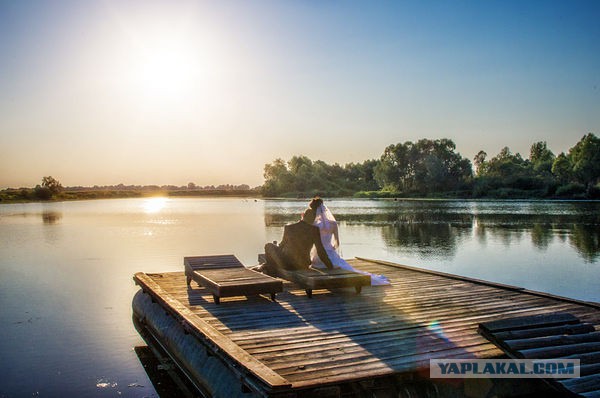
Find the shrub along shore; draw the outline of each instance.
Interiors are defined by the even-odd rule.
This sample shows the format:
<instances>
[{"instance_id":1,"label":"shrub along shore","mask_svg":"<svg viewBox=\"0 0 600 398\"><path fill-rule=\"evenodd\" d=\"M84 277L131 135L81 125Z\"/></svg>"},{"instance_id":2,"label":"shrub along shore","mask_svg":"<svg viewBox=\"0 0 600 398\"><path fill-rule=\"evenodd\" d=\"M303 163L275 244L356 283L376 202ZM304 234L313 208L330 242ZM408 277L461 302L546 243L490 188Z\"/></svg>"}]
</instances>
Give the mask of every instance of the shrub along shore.
<instances>
[{"instance_id":1,"label":"shrub along shore","mask_svg":"<svg viewBox=\"0 0 600 398\"><path fill-rule=\"evenodd\" d=\"M35 189L25 188L18 189L7 189L0 191L0 203L23 203L28 202L51 201L91 200L100 199L137 198L162 196L163 197L249 197L256 198L261 196L259 191L254 190L223 190L219 189L211 190L183 190L155 189L137 190L117 189L83 190L66 188L48 198L43 199L36 196Z\"/></svg>"},{"instance_id":2,"label":"shrub along shore","mask_svg":"<svg viewBox=\"0 0 600 398\"><path fill-rule=\"evenodd\" d=\"M351 194L341 195L337 192L318 191L308 192L287 192L277 196L269 197L262 194L259 189L243 190L199 190L195 191L181 190L110 190L82 191L66 189L48 199L41 199L34 196L32 189L26 189L27 193L20 189L7 189L0 192L0 204L52 201L54 202L63 201L156 197L234 197L260 199L308 199L315 196L330 198L385 199L454 199L487 200L517 199L532 200L600 200L600 187L595 187L594 191L596 194L590 197L586 196L581 189L577 190L578 194L574 195L548 196L542 193L515 189L502 191L497 196L474 197L471 192L459 191L453 191L436 194L422 195L388 191L362 191Z\"/></svg>"}]
</instances>

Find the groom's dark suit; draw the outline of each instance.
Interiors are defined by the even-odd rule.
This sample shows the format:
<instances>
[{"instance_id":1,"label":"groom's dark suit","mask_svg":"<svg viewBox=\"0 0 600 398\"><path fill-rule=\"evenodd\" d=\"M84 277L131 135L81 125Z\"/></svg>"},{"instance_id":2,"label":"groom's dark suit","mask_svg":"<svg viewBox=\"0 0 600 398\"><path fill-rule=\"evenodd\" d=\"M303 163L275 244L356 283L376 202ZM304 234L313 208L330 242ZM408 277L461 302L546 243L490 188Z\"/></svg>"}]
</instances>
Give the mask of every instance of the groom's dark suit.
<instances>
[{"instance_id":1,"label":"groom's dark suit","mask_svg":"<svg viewBox=\"0 0 600 398\"><path fill-rule=\"evenodd\" d=\"M290 270L307 269L311 263L310 253L313 245L316 247L318 256L328 268L334 268L322 244L318 227L303 221L299 221L293 224L289 224L284 227L284 232L282 240L278 246L271 243L265 244L265 255L267 262L266 272L270 266L275 265Z\"/></svg>"}]
</instances>

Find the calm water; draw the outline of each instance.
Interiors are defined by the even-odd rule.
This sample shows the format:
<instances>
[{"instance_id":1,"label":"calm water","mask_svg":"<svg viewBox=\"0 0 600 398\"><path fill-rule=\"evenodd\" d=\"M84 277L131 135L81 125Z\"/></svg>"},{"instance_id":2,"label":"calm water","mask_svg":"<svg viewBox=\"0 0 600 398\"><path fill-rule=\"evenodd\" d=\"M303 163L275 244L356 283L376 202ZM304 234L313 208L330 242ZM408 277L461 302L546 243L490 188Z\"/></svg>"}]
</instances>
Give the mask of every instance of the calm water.
<instances>
[{"instance_id":1,"label":"calm water","mask_svg":"<svg viewBox=\"0 0 600 398\"><path fill-rule=\"evenodd\" d=\"M182 257L188 255L233 253L247 265L253 265L265 242L280 239L284 224L298 219L307 201L271 201L235 199L168 199L155 198L38 204L0 205L0 397L118 396L135 397L158 397L133 348L144 344L131 323L131 300L137 289L131 278L135 272L183 271ZM388 201L336 200L326 202L339 220L343 255L380 259L521 286L584 300L600 301L600 202Z\"/></svg>"}]
</instances>

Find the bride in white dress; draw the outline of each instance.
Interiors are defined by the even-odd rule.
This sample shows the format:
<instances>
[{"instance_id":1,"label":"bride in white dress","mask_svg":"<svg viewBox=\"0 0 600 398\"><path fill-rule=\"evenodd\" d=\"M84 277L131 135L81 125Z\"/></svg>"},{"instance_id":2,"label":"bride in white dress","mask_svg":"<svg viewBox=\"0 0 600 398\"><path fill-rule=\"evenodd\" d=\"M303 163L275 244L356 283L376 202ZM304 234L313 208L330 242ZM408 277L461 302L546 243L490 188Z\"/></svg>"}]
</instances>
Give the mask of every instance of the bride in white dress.
<instances>
[{"instance_id":1,"label":"bride in white dress","mask_svg":"<svg viewBox=\"0 0 600 398\"><path fill-rule=\"evenodd\" d=\"M313 225L319 227L321 240L329 258L336 268L338 267L347 270L371 276L371 285L389 285L390 281L385 276L381 275L371 274L367 272L358 270L354 268L340 256L338 251L340 242L339 237L338 225L331 211L323 204L321 199L313 199L310 205L317 204L316 213L316 217ZM325 264L320 260L314 247L311 253L312 268L326 268Z\"/></svg>"}]
</instances>

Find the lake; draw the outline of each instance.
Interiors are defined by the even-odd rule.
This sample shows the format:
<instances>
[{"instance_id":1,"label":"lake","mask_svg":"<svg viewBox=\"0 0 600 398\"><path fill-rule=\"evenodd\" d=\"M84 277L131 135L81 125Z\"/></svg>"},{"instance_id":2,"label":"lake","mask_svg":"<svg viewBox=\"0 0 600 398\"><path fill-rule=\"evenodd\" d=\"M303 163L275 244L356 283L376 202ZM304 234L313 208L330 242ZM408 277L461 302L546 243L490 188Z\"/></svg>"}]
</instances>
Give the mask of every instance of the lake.
<instances>
[{"instance_id":1,"label":"lake","mask_svg":"<svg viewBox=\"0 0 600 398\"><path fill-rule=\"evenodd\" d=\"M247 265L254 265L266 242L281 239L283 225L297 220L308 201L229 198L146 198L0 205L0 370L0 397L51 397L74 396L111 397L159 397L134 348L145 344L132 325L131 299L138 289L131 279L135 272L183 271L183 256L232 253ZM378 259L519 286L583 300L600 302L600 202L420 200L325 200L339 222L342 253L345 258L360 257Z\"/></svg>"}]
</instances>

